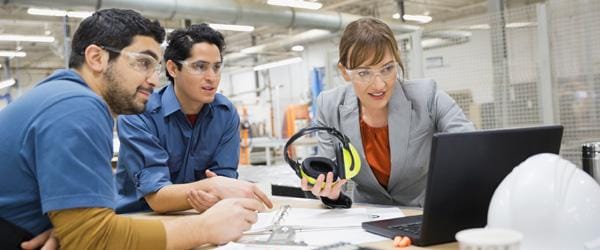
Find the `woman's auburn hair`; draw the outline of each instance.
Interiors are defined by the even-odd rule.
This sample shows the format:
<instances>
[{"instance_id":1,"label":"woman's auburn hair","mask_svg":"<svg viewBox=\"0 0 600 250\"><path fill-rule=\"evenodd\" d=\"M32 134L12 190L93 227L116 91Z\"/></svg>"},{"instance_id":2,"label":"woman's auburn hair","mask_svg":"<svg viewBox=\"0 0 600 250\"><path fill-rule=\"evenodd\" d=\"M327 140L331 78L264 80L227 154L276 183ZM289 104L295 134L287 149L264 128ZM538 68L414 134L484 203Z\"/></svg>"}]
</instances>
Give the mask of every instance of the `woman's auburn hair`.
<instances>
[{"instance_id":1,"label":"woman's auburn hair","mask_svg":"<svg viewBox=\"0 0 600 250\"><path fill-rule=\"evenodd\" d=\"M339 48L339 63L348 69L353 69L367 62L367 65L373 65L381 62L384 56L388 51L392 52L395 59L404 73L404 67L400 57L398 45L393 33L387 24L377 18L365 17L354 21L347 25L341 37Z\"/></svg>"}]
</instances>

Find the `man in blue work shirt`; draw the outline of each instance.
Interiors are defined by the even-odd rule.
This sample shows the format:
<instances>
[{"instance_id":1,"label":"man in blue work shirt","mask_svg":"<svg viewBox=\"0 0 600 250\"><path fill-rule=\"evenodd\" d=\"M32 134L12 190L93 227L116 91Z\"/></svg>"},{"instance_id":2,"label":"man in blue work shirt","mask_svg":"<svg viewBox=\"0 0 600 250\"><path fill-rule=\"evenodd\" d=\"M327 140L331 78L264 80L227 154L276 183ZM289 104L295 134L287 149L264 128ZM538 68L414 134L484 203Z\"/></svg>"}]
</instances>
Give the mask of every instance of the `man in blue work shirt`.
<instances>
[{"instance_id":1,"label":"man in blue work shirt","mask_svg":"<svg viewBox=\"0 0 600 250\"><path fill-rule=\"evenodd\" d=\"M117 212L124 213L151 209L157 212L165 212L178 211L193 208L202 211L220 199L233 196L255 198L272 207L271 202L256 185L236 179L240 145L239 128L239 116L233 104L224 96L216 92L219 84L222 65L222 53L225 43L222 35L205 24L173 31L170 35L164 57L169 84L151 96L144 113L119 117L117 126L120 142L119 156L116 175L118 191Z\"/></svg>"},{"instance_id":2,"label":"man in blue work shirt","mask_svg":"<svg viewBox=\"0 0 600 250\"><path fill-rule=\"evenodd\" d=\"M113 117L119 114L134 114L143 112L148 99L159 80L161 50L159 45L164 39L165 32L158 22L153 22L132 10L104 9L83 20L73 36L68 70L58 70L0 112L0 249L39 248L41 243L56 241L42 239L36 244L21 243L35 235L47 238L52 229L62 249L188 249L208 243L221 244L237 239L256 221L256 212L264 206L253 198L223 199L201 214L170 220L147 220L115 215L115 184L111 168Z\"/></svg>"}]
</instances>

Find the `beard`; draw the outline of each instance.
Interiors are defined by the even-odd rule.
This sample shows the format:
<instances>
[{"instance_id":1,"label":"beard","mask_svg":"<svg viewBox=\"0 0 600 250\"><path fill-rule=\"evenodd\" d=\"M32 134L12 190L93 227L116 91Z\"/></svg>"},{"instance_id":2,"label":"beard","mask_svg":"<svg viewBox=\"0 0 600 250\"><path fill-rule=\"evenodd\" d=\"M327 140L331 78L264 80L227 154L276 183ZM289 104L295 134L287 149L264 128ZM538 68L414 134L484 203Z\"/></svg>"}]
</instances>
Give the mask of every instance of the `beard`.
<instances>
[{"instance_id":1,"label":"beard","mask_svg":"<svg viewBox=\"0 0 600 250\"><path fill-rule=\"evenodd\" d=\"M129 93L127 89L125 89L122 79L117 79L116 75L114 72L114 64L111 64L103 75L105 79L107 84L105 94L104 92L103 97L112 111L113 113L121 115L136 114L140 114L145 110L145 106L146 102L140 102L136 101L136 97L137 93L141 86L138 87L135 92ZM151 93L152 93L152 89L145 89Z\"/></svg>"}]
</instances>

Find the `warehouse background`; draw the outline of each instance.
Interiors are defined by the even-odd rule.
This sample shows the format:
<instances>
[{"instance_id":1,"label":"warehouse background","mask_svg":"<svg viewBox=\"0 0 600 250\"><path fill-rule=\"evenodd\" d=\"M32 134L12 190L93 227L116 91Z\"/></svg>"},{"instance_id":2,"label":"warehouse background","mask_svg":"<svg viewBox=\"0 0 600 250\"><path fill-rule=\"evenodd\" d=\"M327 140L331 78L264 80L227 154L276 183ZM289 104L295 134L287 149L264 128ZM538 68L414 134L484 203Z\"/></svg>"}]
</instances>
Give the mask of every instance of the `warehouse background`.
<instances>
[{"instance_id":1,"label":"warehouse background","mask_svg":"<svg viewBox=\"0 0 600 250\"><path fill-rule=\"evenodd\" d=\"M242 146L249 150L248 163L268 164L281 158L281 141L298 129L310 125L313 100L320 91L345 84L336 68L340 33L345 24L361 16L375 16L386 20L394 30L405 60L407 79L432 78L455 99L478 128L485 129L560 123L566 127L560 154L579 165L581 143L600 140L600 42L600 1L590 0L507 1L453 0L379 0L375 1L335 0L311 1L323 4L320 9L314 10L268 5L266 0L210 1L125 0L119 1L55 1L7 0L0 7L0 52L0 85L0 109L26 92L38 81L57 69L65 67L65 57L70 37L81 19L76 17L32 15L31 8L47 8L72 11L93 11L99 3L101 8L118 7L135 9L147 16L159 19L169 30L200 22L247 25L253 27L252 31L223 31L228 42L220 91L235 103L248 127ZM429 23L396 19L403 10L403 16L416 15L432 17ZM51 37L53 41L16 41L15 35ZM291 64L264 69L255 67L292 58Z\"/></svg>"}]
</instances>

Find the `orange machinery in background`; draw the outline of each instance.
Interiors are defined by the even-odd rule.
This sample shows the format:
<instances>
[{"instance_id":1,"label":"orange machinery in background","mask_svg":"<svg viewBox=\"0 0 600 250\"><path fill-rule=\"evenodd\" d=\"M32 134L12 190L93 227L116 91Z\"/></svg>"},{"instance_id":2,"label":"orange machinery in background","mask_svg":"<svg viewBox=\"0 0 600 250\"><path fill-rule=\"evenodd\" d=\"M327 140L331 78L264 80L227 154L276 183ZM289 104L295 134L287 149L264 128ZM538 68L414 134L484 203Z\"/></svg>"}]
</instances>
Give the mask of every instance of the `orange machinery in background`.
<instances>
[{"instance_id":1,"label":"orange machinery in background","mask_svg":"<svg viewBox=\"0 0 600 250\"><path fill-rule=\"evenodd\" d=\"M289 105L286 109L284 116L284 123L282 127L282 138L289 138L301 129L310 126L309 104L298 104L296 105ZM296 155L295 146L291 145L288 149L291 155Z\"/></svg>"},{"instance_id":2,"label":"orange machinery in background","mask_svg":"<svg viewBox=\"0 0 600 250\"><path fill-rule=\"evenodd\" d=\"M282 138L289 138L299 130L310 125L310 121L309 108L308 104L298 104L296 105L289 105L286 109L284 115L284 121L282 127ZM244 105L238 108L238 112L240 113L240 152L239 165L249 165L252 163L250 157L251 142L250 133L250 123L248 117L248 112L246 106ZM293 150L293 147L289 149Z\"/></svg>"},{"instance_id":3,"label":"orange machinery in background","mask_svg":"<svg viewBox=\"0 0 600 250\"><path fill-rule=\"evenodd\" d=\"M282 129L282 138L290 138L294 134L301 129L310 125L309 106L308 104L299 104L295 105L289 105L286 109L284 116L284 123Z\"/></svg>"},{"instance_id":4,"label":"orange machinery in background","mask_svg":"<svg viewBox=\"0 0 600 250\"><path fill-rule=\"evenodd\" d=\"M248 113L245 104L242 108L240 126L240 151L239 164L246 165L250 165L250 153L249 136L250 124L248 118Z\"/></svg>"}]
</instances>

